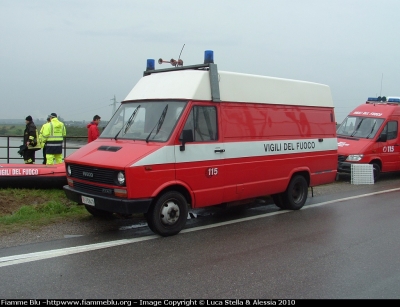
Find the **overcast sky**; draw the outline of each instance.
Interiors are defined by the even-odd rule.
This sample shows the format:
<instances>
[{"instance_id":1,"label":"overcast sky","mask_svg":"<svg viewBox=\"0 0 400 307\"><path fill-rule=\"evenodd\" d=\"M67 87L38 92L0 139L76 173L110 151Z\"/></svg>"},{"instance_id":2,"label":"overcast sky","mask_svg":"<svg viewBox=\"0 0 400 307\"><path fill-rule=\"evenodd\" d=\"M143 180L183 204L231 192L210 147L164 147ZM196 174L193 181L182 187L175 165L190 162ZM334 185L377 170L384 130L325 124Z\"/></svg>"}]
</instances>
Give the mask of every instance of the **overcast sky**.
<instances>
[{"instance_id":1,"label":"overcast sky","mask_svg":"<svg viewBox=\"0 0 400 307\"><path fill-rule=\"evenodd\" d=\"M205 50L214 50L214 61L220 70L302 80L330 85L335 107L336 120L340 123L350 111L371 96L400 96L400 17L400 0L165 0L0 0L0 70L1 108L0 119L23 119L30 114L34 119L43 118L54 111L66 120L91 120L96 113L107 121L112 115L114 94L117 102L122 101L142 76L148 59L177 59L185 43L181 57L185 65L202 64ZM171 65L156 63L156 68L167 68Z\"/></svg>"}]
</instances>

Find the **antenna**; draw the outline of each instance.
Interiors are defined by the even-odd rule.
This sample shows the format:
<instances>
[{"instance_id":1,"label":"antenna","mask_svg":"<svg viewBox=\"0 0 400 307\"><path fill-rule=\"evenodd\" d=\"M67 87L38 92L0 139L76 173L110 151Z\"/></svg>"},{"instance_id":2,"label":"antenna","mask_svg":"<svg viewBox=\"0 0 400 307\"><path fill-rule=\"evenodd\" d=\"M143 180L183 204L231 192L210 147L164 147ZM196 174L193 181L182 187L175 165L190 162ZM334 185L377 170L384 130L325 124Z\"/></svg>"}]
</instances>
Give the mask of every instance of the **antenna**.
<instances>
[{"instance_id":1,"label":"antenna","mask_svg":"<svg viewBox=\"0 0 400 307\"><path fill-rule=\"evenodd\" d=\"M179 62L182 52L184 48L185 44L184 43L178 58L178 62Z\"/></svg>"},{"instance_id":2,"label":"antenna","mask_svg":"<svg viewBox=\"0 0 400 307\"><path fill-rule=\"evenodd\" d=\"M382 89L383 77L383 72L382 74L381 80L381 84L380 95L379 95L380 97L382 93Z\"/></svg>"}]
</instances>

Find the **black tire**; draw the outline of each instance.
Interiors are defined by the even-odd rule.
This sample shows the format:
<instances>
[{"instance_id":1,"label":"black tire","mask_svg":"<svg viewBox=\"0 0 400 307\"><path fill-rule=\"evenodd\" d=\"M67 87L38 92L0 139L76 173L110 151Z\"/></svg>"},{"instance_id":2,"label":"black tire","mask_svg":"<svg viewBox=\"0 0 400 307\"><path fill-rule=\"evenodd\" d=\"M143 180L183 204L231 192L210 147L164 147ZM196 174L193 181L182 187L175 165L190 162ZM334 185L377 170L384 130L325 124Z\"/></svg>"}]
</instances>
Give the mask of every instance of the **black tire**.
<instances>
[{"instance_id":1,"label":"black tire","mask_svg":"<svg viewBox=\"0 0 400 307\"><path fill-rule=\"evenodd\" d=\"M282 193L278 193L280 194L275 194L271 195L272 198L276 206L280 208L281 209L285 209L285 208L282 197Z\"/></svg>"},{"instance_id":2,"label":"black tire","mask_svg":"<svg viewBox=\"0 0 400 307\"><path fill-rule=\"evenodd\" d=\"M153 225L153 221L150 219L149 214L150 213L145 213L144 216L147 222L148 226L149 227L151 231L155 233L155 230Z\"/></svg>"},{"instance_id":3,"label":"black tire","mask_svg":"<svg viewBox=\"0 0 400 307\"><path fill-rule=\"evenodd\" d=\"M304 205L307 199L308 193L308 185L306 180L303 176L299 175L295 175L291 180L286 191L282 194L282 198L284 209L293 210L297 210L301 209Z\"/></svg>"},{"instance_id":4,"label":"black tire","mask_svg":"<svg viewBox=\"0 0 400 307\"><path fill-rule=\"evenodd\" d=\"M149 211L146 215L147 222L151 230L155 233L165 237L174 235L179 233L184 227L186 223L188 212L188 207L187 202L185 198L180 192L170 191L160 196L151 207Z\"/></svg>"},{"instance_id":5,"label":"black tire","mask_svg":"<svg viewBox=\"0 0 400 307\"><path fill-rule=\"evenodd\" d=\"M381 174L381 167L376 163L372 163L373 168L373 172L374 182L376 182L379 178Z\"/></svg>"},{"instance_id":6,"label":"black tire","mask_svg":"<svg viewBox=\"0 0 400 307\"><path fill-rule=\"evenodd\" d=\"M111 212L106 211L98 209L95 208L91 206L85 205L86 210L95 217L106 218L104 219L109 219L113 218L113 213Z\"/></svg>"}]
</instances>

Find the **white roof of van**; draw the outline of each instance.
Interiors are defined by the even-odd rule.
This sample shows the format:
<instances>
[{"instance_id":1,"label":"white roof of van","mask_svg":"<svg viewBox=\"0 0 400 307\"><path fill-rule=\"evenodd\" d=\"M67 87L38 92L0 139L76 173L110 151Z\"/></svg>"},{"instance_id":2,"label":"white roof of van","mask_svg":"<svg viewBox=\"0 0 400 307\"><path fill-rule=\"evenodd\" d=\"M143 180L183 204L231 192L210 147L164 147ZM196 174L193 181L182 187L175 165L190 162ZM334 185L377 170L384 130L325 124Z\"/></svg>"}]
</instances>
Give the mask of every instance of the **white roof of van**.
<instances>
[{"instance_id":1,"label":"white roof of van","mask_svg":"<svg viewBox=\"0 0 400 307\"><path fill-rule=\"evenodd\" d=\"M333 107L333 102L329 86L321 84L303 81L263 76L221 71L218 72L219 81L220 99L224 102L241 102L312 106ZM161 72L155 73L142 77L124 100L158 99L169 99L212 100L211 93L209 72L202 70L178 70L180 71Z\"/></svg>"}]
</instances>

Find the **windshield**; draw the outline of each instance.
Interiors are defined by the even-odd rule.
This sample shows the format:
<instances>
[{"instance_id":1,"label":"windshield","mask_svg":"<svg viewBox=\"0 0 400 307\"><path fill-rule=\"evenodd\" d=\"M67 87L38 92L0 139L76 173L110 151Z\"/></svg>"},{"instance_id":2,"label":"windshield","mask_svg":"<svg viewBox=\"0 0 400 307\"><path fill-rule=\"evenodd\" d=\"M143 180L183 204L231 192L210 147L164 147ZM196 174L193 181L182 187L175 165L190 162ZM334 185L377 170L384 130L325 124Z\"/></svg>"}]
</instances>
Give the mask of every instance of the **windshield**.
<instances>
[{"instance_id":1,"label":"windshield","mask_svg":"<svg viewBox=\"0 0 400 307\"><path fill-rule=\"evenodd\" d=\"M129 139L133 140L158 141L164 142L168 140L178 121L187 103L184 101L139 101L133 102L122 103L109 122L101 134L100 138Z\"/></svg>"},{"instance_id":2,"label":"windshield","mask_svg":"<svg viewBox=\"0 0 400 307\"><path fill-rule=\"evenodd\" d=\"M354 137L359 138L368 138L366 139L374 138L377 132L380 128L385 119L379 118L358 117L352 116L347 116L337 130L337 135L344 136Z\"/></svg>"}]
</instances>

